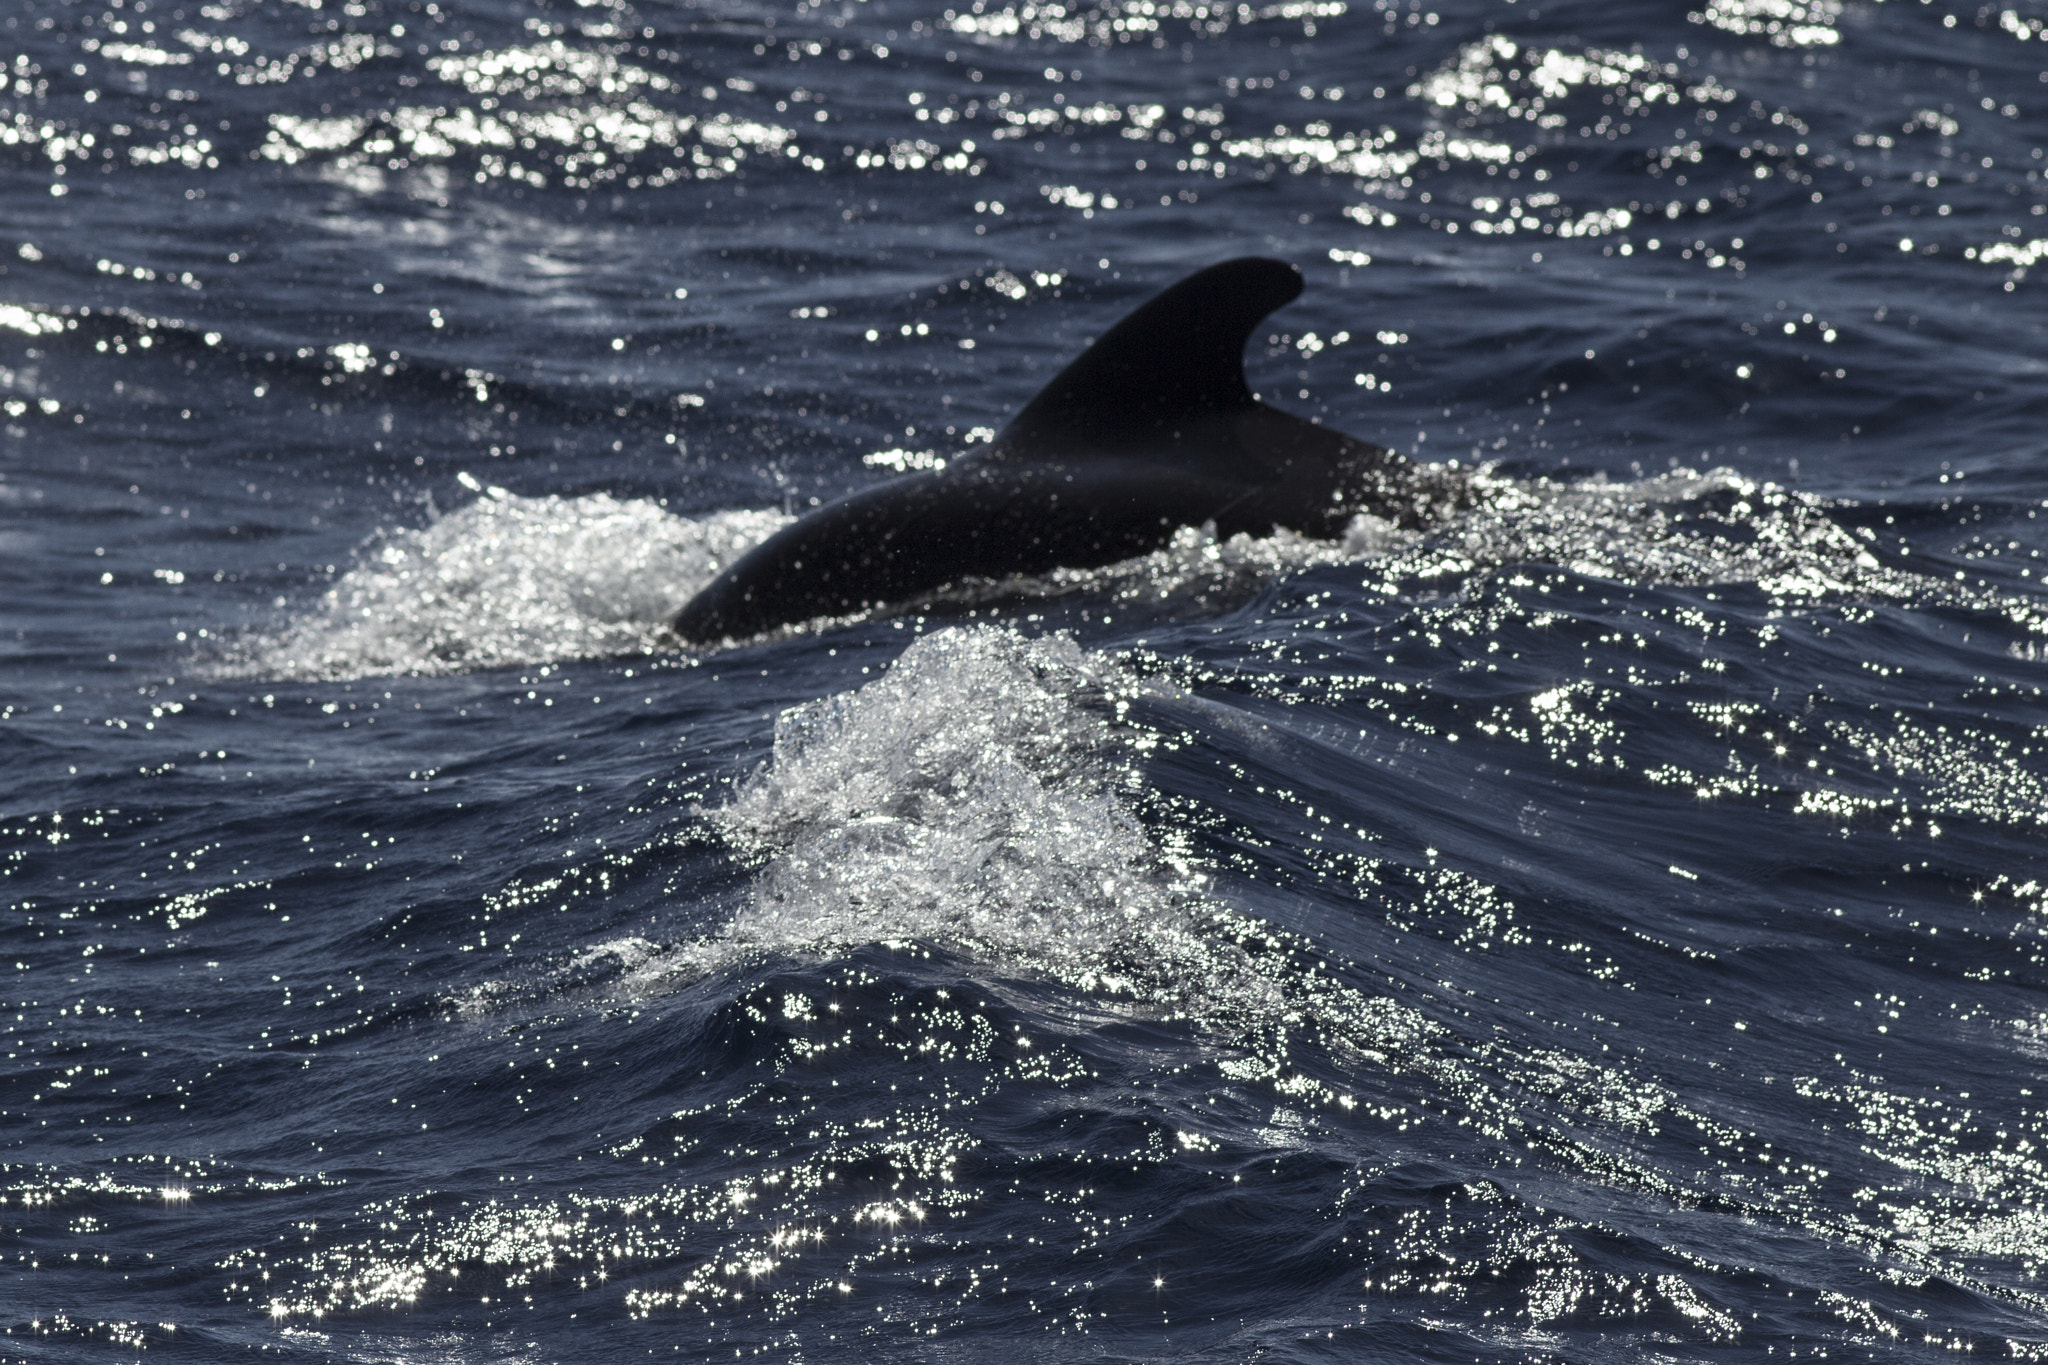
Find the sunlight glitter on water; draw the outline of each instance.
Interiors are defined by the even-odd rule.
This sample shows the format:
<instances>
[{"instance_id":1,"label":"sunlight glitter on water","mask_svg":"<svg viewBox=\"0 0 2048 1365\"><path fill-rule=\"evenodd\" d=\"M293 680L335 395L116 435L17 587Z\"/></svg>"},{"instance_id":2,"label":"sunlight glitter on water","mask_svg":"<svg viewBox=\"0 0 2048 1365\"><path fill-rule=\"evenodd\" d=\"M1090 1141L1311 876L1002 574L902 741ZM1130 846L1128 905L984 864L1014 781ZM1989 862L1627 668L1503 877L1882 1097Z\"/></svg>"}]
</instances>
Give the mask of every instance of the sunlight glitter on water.
<instances>
[{"instance_id":1,"label":"sunlight glitter on water","mask_svg":"<svg viewBox=\"0 0 2048 1365\"><path fill-rule=\"evenodd\" d=\"M19 1158L4 1179L27 1349L71 1360L156 1346L358 1357L944 1353L1286 1358L2038 1353L2043 924L2039 428L2026 291L2040 282L2038 17L1997 7L1720 0L1690 8L1002 0L755 14L488 5L162 8L108 0L0 32L17 238L0 244L0 543L13 550L2 850L16 996L3 1017ZM938 433L990 432L1086 338L1179 269L1251 249L1296 260L1312 285L1249 358L1254 382L1282 406L1413 452L1505 461L1472 509L1419 535L1359 521L1343 542L1182 532L1154 555L659 660L665 614L782 512L957 453ZM445 496L464 468L510 490Z\"/></svg>"}]
</instances>

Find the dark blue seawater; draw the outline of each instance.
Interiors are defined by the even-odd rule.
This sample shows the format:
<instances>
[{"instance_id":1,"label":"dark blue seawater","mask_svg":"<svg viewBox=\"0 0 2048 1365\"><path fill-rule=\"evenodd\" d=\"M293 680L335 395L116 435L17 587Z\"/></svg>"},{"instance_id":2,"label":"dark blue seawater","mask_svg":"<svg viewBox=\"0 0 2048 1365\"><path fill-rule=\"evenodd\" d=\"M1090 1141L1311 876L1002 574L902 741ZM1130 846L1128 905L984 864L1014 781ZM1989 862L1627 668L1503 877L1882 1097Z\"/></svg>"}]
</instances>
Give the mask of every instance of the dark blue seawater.
<instances>
[{"instance_id":1,"label":"dark blue seawater","mask_svg":"<svg viewBox=\"0 0 2048 1365\"><path fill-rule=\"evenodd\" d=\"M2048 256L2048 8L1931 0L1502 0L706 0L6 0L0 25L0 905L4 905L0 1357L10 1361L1392 1361L1893 1360L2048 1356L2048 562L2042 275ZM693 654L661 626L718 565L815 501L972 448L1123 311L1195 267L1250 252L1298 262L1309 290L1254 338L1249 371L1268 400L1408 454L1482 468L1479 505L1420 536L1361 517L1341 543L1184 534L1149 558Z\"/></svg>"}]
</instances>

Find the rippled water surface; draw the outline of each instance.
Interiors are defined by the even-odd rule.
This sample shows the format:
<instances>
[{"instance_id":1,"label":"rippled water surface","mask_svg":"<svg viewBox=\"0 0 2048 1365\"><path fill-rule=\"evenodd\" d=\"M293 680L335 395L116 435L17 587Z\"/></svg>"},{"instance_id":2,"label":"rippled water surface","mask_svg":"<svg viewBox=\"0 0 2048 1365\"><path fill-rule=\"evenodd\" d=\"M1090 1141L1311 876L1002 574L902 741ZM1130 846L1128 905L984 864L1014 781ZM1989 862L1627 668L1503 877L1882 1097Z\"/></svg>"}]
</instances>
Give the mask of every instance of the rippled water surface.
<instances>
[{"instance_id":1,"label":"rippled water surface","mask_svg":"<svg viewBox=\"0 0 2048 1365\"><path fill-rule=\"evenodd\" d=\"M1 1359L1603 1361L2048 1356L2048 719L2042 278L2048 247L2048 9L1923 0L1439 3L1435 0L706 0L10 0L0 22L0 451ZM817 501L969 451L1123 311L1196 266L1252 252L1297 262L1309 287L1253 337L1248 372L1267 400L1422 459L1480 467L1474 507L1419 534L1360 517L1342 542L1183 533L1156 554L693 654L663 624L721 565Z\"/></svg>"}]
</instances>

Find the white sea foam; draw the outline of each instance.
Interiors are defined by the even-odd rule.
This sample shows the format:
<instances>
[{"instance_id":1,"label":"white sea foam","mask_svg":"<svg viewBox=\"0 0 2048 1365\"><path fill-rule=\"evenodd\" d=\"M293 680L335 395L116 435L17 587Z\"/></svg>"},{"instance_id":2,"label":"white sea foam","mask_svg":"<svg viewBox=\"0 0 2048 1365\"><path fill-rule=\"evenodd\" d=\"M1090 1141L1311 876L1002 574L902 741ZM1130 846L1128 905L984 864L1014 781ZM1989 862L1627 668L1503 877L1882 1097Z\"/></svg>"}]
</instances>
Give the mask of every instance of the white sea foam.
<instances>
[{"instance_id":1,"label":"white sea foam","mask_svg":"<svg viewBox=\"0 0 2048 1365\"><path fill-rule=\"evenodd\" d=\"M939 943L1092 990L1152 993L1164 984L1169 959L1190 947L1195 923L1186 905L1202 881L1185 862L1162 853L1115 796L1125 756L1145 739L1114 719L1138 683L1063 638L1028 639L1008 629L941 630L912 644L883 677L858 690L794 709L781 716L771 760L708 818L758 870L751 900L719 935L685 949L658 970L701 972L741 954L827 955L866 943Z\"/></svg>"},{"instance_id":2,"label":"white sea foam","mask_svg":"<svg viewBox=\"0 0 2048 1365\"><path fill-rule=\"evenodd\" d=\"M381 673L431 674L577 658L646 652L674 645L664 629L676 610L730 562L790 519L773 511L727 511L695 520L671 514L650 501L618 499L608 495L523 497L490 487L475 501L420 528L389 532L371 544L309 612L278 630L246 639L224 663L226 672L277 677L339 678Z\"/></svg>"},{"instance_id":3,"label":"white sea foam","mask_svg":"<svg viewBox=\"0 0 2048 1365\"><path fill-rule=\"evenodd\" d=\"M1086 589L1109 592L1117 601L1158 602L1216 592L1249 591L1285 575L1311 567L1385 555L1420 544L1423 533L1398 527L1367 512L1354 515L1340 539L1322 540L1280 527L1267 536L1235 535L1219 538L1214 525L1180 528L1161 549L1098 569L1059 569L1025 588L1054 594Z\"/></svg>"},{"instance_id":4,"label":"white sea foam","mask_svg":"<svg viewBox=\"0 0 2048 1365\"><path fill-rule=\"evenodd\" d=\"M1436 532L1373 558L1380 589L1389 593L1411 591L1415 578L1433 578L1468 585L1497 569L1521 565L1554 565L1585 576L1638 584L1755 586L1780 609L1797 611L1831 603L1948 603L2003 618L2019 631L2048 636L2048 613L2037 600L1880 559L1877 537L1838 521L1826 499L1725 470L1678 471L1625 483L1596 479L1569 484L1540 480L1520 482L1481 475L1476 505Z\"/></svg>"},{"instance_id":5,"label":"white sea foam","mask_svg":"<svg viewBox=\"0 0 2048 1365\"><path fill-rule=\"evenodd\" d=\"M1391 571L1429 575L1464 574L1509 564L1550 563L1583 575L1635 582L1673 584L1756 583L1794 593L1847 592L1869 584L1880 563L1854 535L1829 516L1824 500L1720 469L1701 473L1684 470L1622 483L1599 478L1570 484L1539 480L1524 482L1481 476L1475 508L1388 562Z\"/></svg>"}]
</instances>

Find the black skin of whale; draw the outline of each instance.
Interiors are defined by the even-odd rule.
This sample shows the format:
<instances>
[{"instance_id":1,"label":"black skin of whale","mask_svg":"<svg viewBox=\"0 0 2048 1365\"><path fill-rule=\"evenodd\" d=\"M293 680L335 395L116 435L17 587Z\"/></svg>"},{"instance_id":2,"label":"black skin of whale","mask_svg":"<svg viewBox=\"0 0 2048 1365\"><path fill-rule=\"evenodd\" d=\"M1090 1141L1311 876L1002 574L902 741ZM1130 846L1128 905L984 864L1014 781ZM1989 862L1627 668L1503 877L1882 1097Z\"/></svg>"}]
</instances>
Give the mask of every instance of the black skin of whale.
<instances>
[{"instance_id":1,"label":"black skin of whale","mask_svg":"<svg viewBox=\"0 0 2048 1365\"><path fill-rule=\"evenodd\" d=\"M1323 539L1337 537L1358 510L1407 526L1433 524L1466 501L1464 479L1454 471L1421 464L1262 403L1246 386L1242 351L1261 320L1302 293L1302 276L1293 266L1268 258L1239 258L1206 268L1168 288L1122 319L1046 385L983 450L852 493L804 515L736 560L680 610L671 629L692 645L748 638L814 618L843 616L918 597L955 582L1106 565L1159 548L1181 527L1214 524L1218 536L1270 534L1278 526Z\"/></svg>"}]
</instances>

